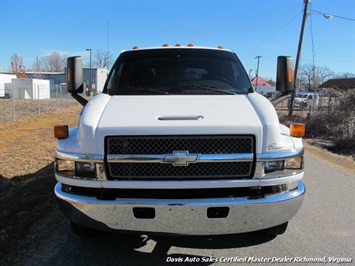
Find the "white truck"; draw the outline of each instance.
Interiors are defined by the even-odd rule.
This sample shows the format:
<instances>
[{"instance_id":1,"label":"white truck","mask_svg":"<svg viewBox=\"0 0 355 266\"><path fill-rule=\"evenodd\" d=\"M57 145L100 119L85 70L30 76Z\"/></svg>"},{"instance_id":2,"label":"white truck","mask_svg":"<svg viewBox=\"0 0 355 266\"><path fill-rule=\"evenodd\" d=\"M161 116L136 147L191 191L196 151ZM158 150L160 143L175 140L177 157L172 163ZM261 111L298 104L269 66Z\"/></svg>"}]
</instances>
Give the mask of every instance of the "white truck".
<instances>
[{"instance_id":1,"label":"white truck","mask_svg":"<svg viewBox=\"0 0 355 266\"><path fill-rule=\"evenodd\" d=\"M67 77L67 91L84 106L77 126L69 129L67 125L57 125L54 130L57 143L55 150L55 177L58 182L54 189L60 208L70 221L75 234L84 235L93 230L180 234L189 235L215 235L259 231L274 236L285 232L288 222L300 209L305 193L305 187L302 181L304 170L302 137L304 133L304 125L294 124L289 128L280 124L275 109L268 99L255 92L241 63L235 53L222 47L216 48L164 45L164 47L136 48L121 53L111 70L102 93L94 97L89 102L78 94L83 92L81 57L68 58ZM292 60L288 57L278 57L277 89L286 95L292 87Z\"/></svg>"},{"instance_id":2,"label":"white truck","mask_svg":"<svg viewBox=\"0 0 355 266\"><path fill-rule=\"evenodd\" d=\"M302 94L294 99L294 105L298 106L302 109L306 109L309 106L313 108L318 106L319 104L319 95L314 93L304 93L306 94Z\"/></svg>"}]
</instances>

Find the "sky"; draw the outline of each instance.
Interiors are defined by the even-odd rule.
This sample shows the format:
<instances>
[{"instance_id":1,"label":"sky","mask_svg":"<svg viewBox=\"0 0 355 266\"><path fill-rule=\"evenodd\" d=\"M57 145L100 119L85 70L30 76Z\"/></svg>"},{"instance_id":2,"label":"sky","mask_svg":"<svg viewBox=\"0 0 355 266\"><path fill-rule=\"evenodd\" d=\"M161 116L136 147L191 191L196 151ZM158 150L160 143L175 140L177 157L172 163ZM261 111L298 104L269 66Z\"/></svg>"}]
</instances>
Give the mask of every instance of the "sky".
<instances>
[{"instance_id":1,"label":"sky","mask_svg":"<svg viewBox=\"0 0 355 266\"><path fill-rule=\"evenodd\" d=\"M261 56L259 66L259 76L276 80L276 63L278 55L287 55L296 59L303 14L304 0L166 0L162 1L148 0L115 1L83 0L0 0L0 71L9 71L11 58L15 53L22 58L27 69L32 68L35 58L47 56L55 51L68 56L81 55L85 64L89 62L90 54L86 49L109 51L115 60L122 50L129 50L135 45L142 47L161 46L165 43L172 45L179 43L186 45L191 42L196 46L208 46L215 47L221 45L236 52L247 70L253 76L257 67L257 56ZM355 73L355 0L311 0L304 35L300 65L311 64L322 67L327 67L336 73ZM333 19L327 20L320 13L333 14Z\"/></svg>"}]
</instances>

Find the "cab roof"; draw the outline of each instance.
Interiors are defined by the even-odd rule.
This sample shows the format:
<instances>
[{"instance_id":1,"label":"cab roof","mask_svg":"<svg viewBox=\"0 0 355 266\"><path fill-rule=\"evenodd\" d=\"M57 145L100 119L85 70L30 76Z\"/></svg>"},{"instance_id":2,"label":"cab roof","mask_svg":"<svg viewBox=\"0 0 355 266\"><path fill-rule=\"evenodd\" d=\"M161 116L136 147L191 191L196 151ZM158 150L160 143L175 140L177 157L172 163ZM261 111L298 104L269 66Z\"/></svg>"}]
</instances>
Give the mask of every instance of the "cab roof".
<instances>
[{"instance_id":1,"label":"cab roof","mask_svg":"<svg viewBox=\"0 0 355 266\"><path fill-rule=\"evenodd\" d=\"M187 45L182 45L179 43L178 43L174 45L164 44L162 46L158 46L146 47L141 48L137 46L133 46L131 50L123 50L122 52L132 51L137 50L146 50L165 49L197 49L216 50L220 50L227 51L233 53L234 53L234 51L229 49L226 49L222 46L221 45L217 47L198 46L196 46L190 43Z\"/></svg>"}]
</instances>

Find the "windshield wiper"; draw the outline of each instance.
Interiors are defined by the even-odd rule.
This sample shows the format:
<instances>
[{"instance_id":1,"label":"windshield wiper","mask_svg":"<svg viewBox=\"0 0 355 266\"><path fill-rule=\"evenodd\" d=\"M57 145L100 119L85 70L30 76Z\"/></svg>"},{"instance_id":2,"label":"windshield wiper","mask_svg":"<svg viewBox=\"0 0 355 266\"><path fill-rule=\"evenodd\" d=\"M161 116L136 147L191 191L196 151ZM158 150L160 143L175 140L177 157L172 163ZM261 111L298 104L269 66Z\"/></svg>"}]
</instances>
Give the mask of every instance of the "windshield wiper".
<instances>
[{"instance_id":1,"label":"windshield wiper","mask_svg":"<svg viewBox=\"0 0 355 266\"><path fill-rule=\"evenodd\" d=\"M161 94L167 94L165 95L169 94L169 92L160 90L152 89L153 88L139 87L132 86L129 86L125 87L125 89L136 90L142 91L155 92Z\"/></svg>"},{"instance_id":2,"label":"windshield wiper","mask_svg":"<svg viewBox=\"0 0 355 266\"><path fill-rule=\"evenodd\" d=\"M194 85L186 85L178 86L178 88L196 88L204 90L214 91L215 92L219 92L225 94L235 95L240 94L245 94L241 92L240 93L233 91L231 91L223 90L213 86L202 85L196 84L192 84Z\"/></svg>"},{"instance_id":3,"label":"windshield wiper","mask_svg":"<svg viewBox=\"0 0 355 266\"><path fill-rule=\"evenodd\" d=\"M165 95L169 94L169 92L160 90L158 90L150 88L141 87L131 86L127 86L121 89L111 89L110 91L120 92L127 91L141 91L157 93L161 94L165 94Z\"/></svg>"}]
</instances>

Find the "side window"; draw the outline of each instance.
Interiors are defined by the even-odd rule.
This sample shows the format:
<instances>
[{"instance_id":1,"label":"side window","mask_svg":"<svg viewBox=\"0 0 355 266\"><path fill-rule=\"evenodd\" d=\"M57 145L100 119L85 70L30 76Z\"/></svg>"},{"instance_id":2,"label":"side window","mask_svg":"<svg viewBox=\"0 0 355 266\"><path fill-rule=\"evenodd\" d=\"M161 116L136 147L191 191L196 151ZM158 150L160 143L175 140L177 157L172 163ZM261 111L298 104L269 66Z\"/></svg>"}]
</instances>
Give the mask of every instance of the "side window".
<instances>
[{"instance_id":1,"label":"side window","mask_svg":"<svg viewBox=\"0 0 355 266\"><path fill-rule=\"evenodd\" d=\"M111 77L108 81L107 87L109 88L107 89L118 89L119 85L119 82L123 66L123 64L122 64L117 68L113 68L112 72Z\"/></svg>"}]
</instances>

